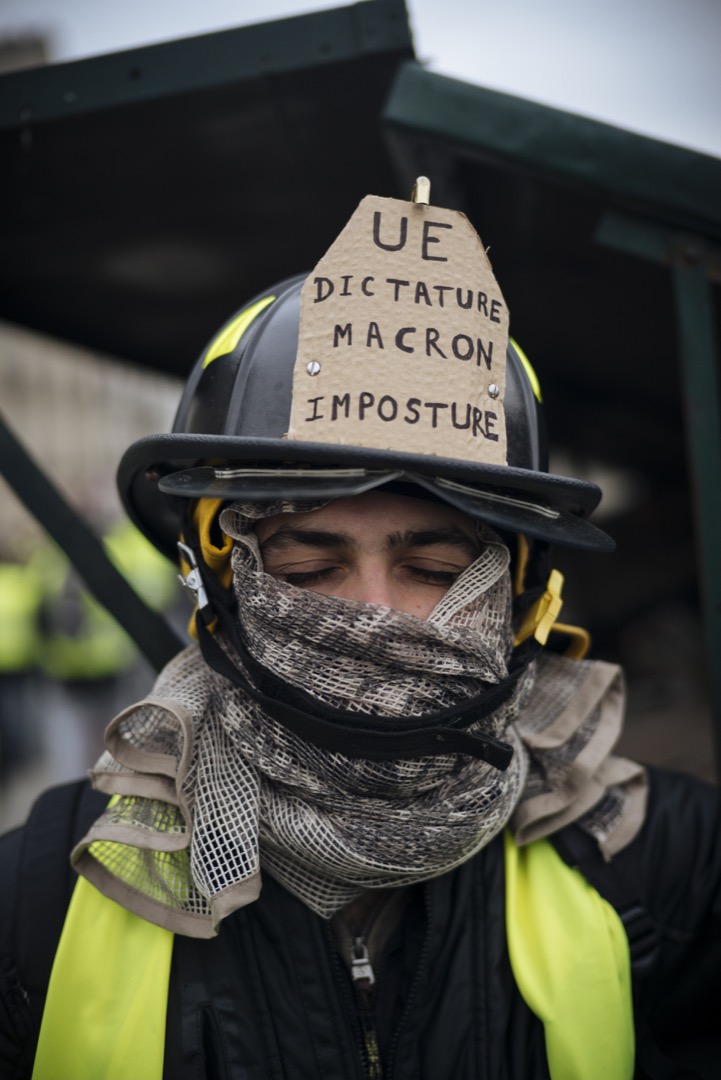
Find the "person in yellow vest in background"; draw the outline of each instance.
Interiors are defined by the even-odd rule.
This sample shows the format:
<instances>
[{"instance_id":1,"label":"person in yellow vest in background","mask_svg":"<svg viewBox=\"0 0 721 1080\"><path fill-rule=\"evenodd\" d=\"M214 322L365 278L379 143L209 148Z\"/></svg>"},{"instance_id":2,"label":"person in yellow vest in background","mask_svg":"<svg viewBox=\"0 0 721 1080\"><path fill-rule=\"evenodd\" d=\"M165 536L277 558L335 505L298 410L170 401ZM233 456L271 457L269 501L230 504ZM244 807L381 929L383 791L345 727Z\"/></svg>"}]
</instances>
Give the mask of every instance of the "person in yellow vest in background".
<instances>
[{"instance_id":1,"label":"person in yellow vest in background","mask_svg":"<svg viewBox=\"0 0 721 1080\"><path fill-rule=\"evenodd\" d=\"M118 710L124 701L139 695L149 685L152 675L131 638L86 588L80 574L58 547L48 542L35 549L28 564L40 586L42 596L38 626L40 641L38 667L45 680L46 720L44 727L45 755L52 761L55 777L66 780L89 766L96 755L97 737L108 717ZM125 516L119 518L103 533L103 542L109 557L147 604L156 610L170 613L180 594L177 576L170 564Z\"/></svg>"},{"instance_id":2,"label":"person in yellow vest in background","mask_svg":"<svg viewBox=\"0 0 721 1080\"><path fill-rule=\"evenodd\" d=\"M39 616L42 603L42 585L34 567L26 562L0 562L0 777L3 783L13 771L25 765L37 751L39 740L39 702L36 693L37 674L42 656Z\"/></svg>"},{"instance_id":3,"label":"person in yellow vest in background","mask_svg":"<svg viewBox=\"0 0 721 1080\"><path fill-rule=\"evenodd\" d=\"M45 539L31 547L26 561L0 563L0 768L3 781L20 784L28 769L38 768L55 781L69 779L88 767L96 755L98 735L107 719L129 697L138 696L150 683L152 675L129 636L87 590L80 575L58 547ZM180 591L174 568L124 515L113 523L102 538L111 559L146 602L156 610L174 614Z\"/></svg>"},{"instance_id":4,"label":"person in yellow vest in background","mask_svg":"<svg viewBox=\"0 0 721 1080\"><path fill-rule=\"evenodd\" d=\"M125 631L85 587L80 575L60 549L53 545L45 545L32 553L31 566L42 589L41 627L43 644L41 654L42 669L48 677L62 682L113 679L130 669L138 659L137 647ZM169 610L177 598L177 575L169 564L129 520L123 516L103 534L103 542L111 560L149 605L157 611Z\"/></svg>"},{"instance_id":5,"label":"person in yellow vest in background","mask_svg":"<svg viewBox=\"0 0 721 1080\"><path fill-rule=\"evenodd\" d=\"M214 337L189 376L172 433L146 437L128 448L117 481L128 515L163 554L177 561L194 601L193 642L165 667L149 695L111 719L91 779L42 795L25 825L0 843L0 1020L0 1072L34 1080L357 1080L649 1080L717 1074L721 1041L721 835L718 791L689 778L643 767L613 753L625 711L623 676L618 666L588 658L588 634L559 620L562 579L551 558L557 544L601 554L614 542L588 519L601 495L594 483L549 473L538 378L509 331L508 312L481 241L464 215L425 203L367 197L312 273L280 283L251 300Z\"/></svg>"}]
</instances>

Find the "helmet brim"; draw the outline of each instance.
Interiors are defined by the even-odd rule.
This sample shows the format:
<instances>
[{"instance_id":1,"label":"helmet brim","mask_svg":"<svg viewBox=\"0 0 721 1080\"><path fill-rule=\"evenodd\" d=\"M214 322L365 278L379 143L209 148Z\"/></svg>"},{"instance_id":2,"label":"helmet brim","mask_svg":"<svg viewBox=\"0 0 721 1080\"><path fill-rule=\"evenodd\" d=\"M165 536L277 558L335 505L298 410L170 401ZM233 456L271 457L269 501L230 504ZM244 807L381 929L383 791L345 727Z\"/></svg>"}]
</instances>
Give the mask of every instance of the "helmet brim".
<instances>
[{"instance_id":1,"label":"helmet brim","mask_svg":"<svg viewBox=\"0 0 721 1080\"><path fill-rule=\"evenodd\" d=\"M118 469L118 485L128 515L159 548L173 558L187 500L202 497L272 501L277 499L334 498L361 494L399 480L417 485L419 489L498 529L520 532L532 538L594 552L611 552L615 541L587 519L601 499L600 487L589 481L513 467L473 463L439 456L288 440L174 433L148 436L133 444L125 454Z\"/></svg>"}]
</instances>

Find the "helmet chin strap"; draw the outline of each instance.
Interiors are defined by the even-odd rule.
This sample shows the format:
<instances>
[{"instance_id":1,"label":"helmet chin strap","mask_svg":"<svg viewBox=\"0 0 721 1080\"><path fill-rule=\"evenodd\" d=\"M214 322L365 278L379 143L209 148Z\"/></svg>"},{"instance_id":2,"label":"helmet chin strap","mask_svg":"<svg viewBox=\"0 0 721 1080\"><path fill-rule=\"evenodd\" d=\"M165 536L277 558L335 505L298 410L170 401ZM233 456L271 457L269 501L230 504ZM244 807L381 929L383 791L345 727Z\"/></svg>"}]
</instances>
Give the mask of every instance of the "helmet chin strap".
<instances>
[{"instance_id":1,"label":"helmet chin strap","mask_svg":"<svg viewBox=\"0 0 721 1080\"><path fill-rule=\"evenodd\" d=\"M269 716L306 741L331 752L343 753L346 757L373 760L405 759L456 753L481 759L500 771L507 770L513 756L513 746L485 733L466 730L494 712L510 698L520 677L540 649L540 644L532 637L515 649L507 677L465 702L430 714L408 718L373 716L332 708L282 679L257 661L248 651L242 637L234 598L203 565L196 555L196 544L192 542L183 549L187 560L189 546L194 556L187 584L195 570L204 585L206 602L197 610L196 627L202 654L209 666L239 687ZM215 616L240 661L238 665L221 646L207 627Z\"/></svg>"}]
</instances>

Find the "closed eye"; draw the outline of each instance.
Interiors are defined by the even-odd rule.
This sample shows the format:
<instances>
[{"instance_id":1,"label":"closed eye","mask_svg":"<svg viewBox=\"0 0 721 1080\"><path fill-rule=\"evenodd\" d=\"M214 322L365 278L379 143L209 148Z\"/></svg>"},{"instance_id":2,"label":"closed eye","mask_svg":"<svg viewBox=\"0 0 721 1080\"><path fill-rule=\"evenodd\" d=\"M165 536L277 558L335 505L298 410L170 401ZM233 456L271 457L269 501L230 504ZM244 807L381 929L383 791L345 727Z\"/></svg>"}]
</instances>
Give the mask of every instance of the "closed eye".
<instances>
[{"instance_id":1,"label":"closed eye","mask_svg":"<svg viewBox=\"0 0 721 1080\"><path fill-rule=\"evenodd\" d=\"M430 583L448 586L454 583L463 571L461 569L448 571L434 570L424 567L409 565L404 568L416 579Z\"/></svg>"},{"instance_id":2,"label":"closed eye","mask_svg":"<svg viewBox=\"0 0 721 1080\"><path fill-rule=\"evenodd\" d=\"M335 566L331 566L316 570L310 571L297 571L281 573L275 573L273 576L286 583L299 587L304 587L323 582L332 580L333 575L339 568Z\"/></svg>"}]
</instances>

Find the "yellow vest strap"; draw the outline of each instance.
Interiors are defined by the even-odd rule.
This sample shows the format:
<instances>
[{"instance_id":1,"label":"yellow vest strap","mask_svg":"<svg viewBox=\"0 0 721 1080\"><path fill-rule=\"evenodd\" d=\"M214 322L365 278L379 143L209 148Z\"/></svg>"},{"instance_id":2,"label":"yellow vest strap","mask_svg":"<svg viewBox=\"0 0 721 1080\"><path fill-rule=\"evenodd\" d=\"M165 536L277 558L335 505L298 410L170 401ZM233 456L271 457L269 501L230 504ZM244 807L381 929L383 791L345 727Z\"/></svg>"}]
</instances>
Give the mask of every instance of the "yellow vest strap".
<instances>
[{"instance_id":1,"label":"yellow vest strap","mask_svg":"<svg viewBox=\"0 0 721 1080\"><path fill-rule=\"evenodd\" d=\"M32 1078L36 1080L162 1080L166 1015L173 933L139 918L103 896L82 877L75 886L52 971Z\"/></svg>"},{"instance_id":2,"label":"yellow vest strap","mask_svg":"<svg viewBox=\"0 0 721 1080\"><path fill-rule=\"evenodd\" d=\"M506 831L505 838L506 900L507 939L514 978L527 1005L544 1024L549 1069L552 1080L628 1080L633 1076L635 1049L628 941L619 916L578 871L568 867L548 841L538 841L519 849Z\"/></svg>"}]
</instances>

